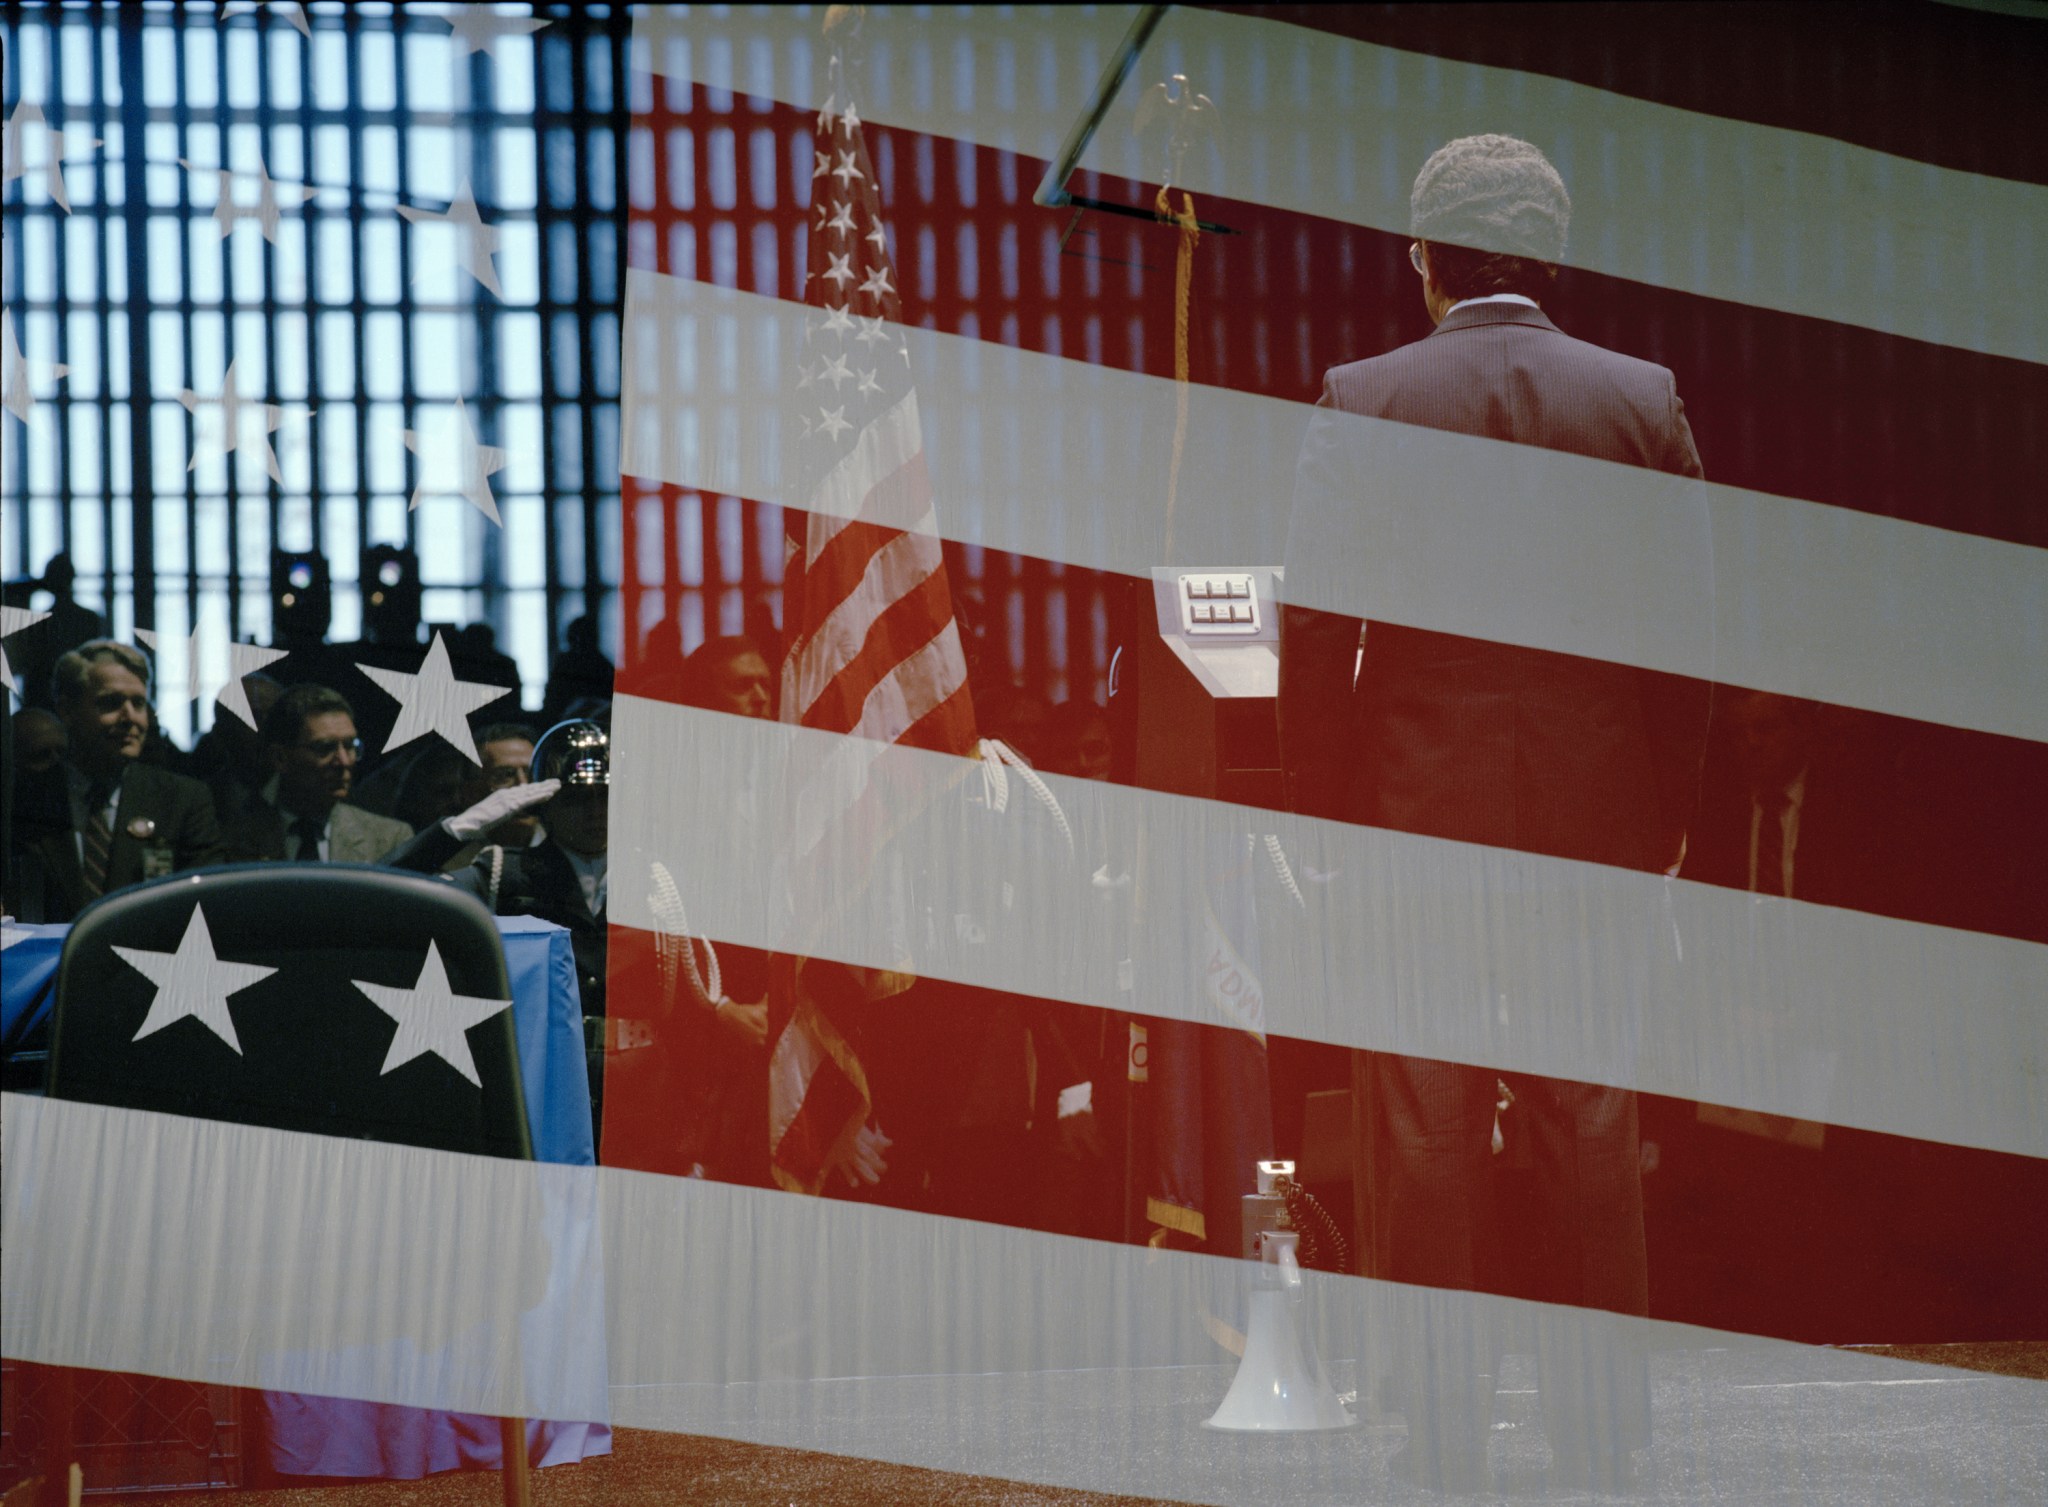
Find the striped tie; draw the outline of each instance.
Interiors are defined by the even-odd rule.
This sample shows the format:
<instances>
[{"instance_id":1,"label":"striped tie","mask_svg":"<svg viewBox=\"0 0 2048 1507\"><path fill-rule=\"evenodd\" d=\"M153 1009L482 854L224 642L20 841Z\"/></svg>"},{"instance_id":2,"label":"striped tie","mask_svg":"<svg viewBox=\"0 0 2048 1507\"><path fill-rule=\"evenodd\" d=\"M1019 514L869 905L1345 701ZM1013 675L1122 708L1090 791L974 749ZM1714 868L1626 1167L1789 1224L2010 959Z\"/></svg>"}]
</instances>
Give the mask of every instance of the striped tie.
<instances>
[{"instance_id":1,"label":"striped tie","mask_svg":"<svg viewBox=\"0 0 2048 1507\"><path fill-rule=\"evenodd\" d=\"M83 835L82 854L82 872L85 886L89 894L96 897L104 893L112 833L105 812L111 796L109 789L95 787L88 796L90 819Z\"/></svg>"}]
</instances>

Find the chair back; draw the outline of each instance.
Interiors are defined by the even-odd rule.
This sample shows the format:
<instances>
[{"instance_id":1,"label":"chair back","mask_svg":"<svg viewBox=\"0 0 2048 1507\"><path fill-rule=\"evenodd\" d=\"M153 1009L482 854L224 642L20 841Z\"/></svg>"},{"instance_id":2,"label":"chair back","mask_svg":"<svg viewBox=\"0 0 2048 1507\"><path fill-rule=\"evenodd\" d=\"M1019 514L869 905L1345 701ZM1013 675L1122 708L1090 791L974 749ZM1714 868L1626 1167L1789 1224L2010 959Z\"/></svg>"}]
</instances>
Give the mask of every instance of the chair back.
<instances>
[{"instance_id":1,"label":"chair back","mask_svg":"<svg viewBox=\"0 0 2048 1507\"><path fill-rule=\"evenodd\" d=\"M124 889L82 911L67 939L58 967L46 1092L52 1097L271 1127L523 1159L532 1155L502 943L490 916L472 896L435 879L371 866L263 863L203 870Z\"/></svg>"}]
</instances>

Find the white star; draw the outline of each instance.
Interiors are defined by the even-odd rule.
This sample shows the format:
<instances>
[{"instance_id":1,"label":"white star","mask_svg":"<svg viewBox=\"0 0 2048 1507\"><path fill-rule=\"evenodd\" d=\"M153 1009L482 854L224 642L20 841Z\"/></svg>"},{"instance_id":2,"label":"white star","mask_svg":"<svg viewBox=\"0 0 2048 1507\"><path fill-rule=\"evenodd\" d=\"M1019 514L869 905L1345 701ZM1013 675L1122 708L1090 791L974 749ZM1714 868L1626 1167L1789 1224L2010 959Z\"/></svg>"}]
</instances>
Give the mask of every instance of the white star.
<instances>
[{"instance_id":1,"label":"white star","mask_svg":"<svg viewBox=\"0 0 2048 1507\"><path fill-rule=\"evenodd\" d=\"M244 682L247 676L263 671L268 665L287 656L288 651L260 646L230 639L226 645L229 664L228 674L216 698L217 705L253 729L257 729L257 719L248 701Z\"/></svg>"},{"instance_id":2,"label":"white star","mask_svg":"<svg viewBox=\"0 0 2048 1507\"><path fill-rule=\"evenodd\" d=\"M834 206L835 212L832 218L824 223L825 228L829 228L840 234L852 231L855 227L852 205L848 203L839 203Z\"/></svg>"},{"instance_id":3,"label":"white star","mask_svg":"<svg viewBox=\"0 0 2048 1507\"><path fill-rule=\"evenodd\" d=\"M855 164L853 151L846 149L839 149L836 153L839 165L832 169L832 175L840 180L842 186L847 186L851 180L865 178L864 174Z\"/></svg>"},{"instance_id":4,"label":"white star","mask_svg":"<svg viewBox=\"0 0 2048 1507\"><path fill-rule=\"evenodd\" d=\"M115 945L112 950L124 961L158 986L144 1021L132 1040L139 1040L187 1017L196 1018L240 1055L241 1049L227 1005L228 997L254 985L278 971L273 967L220 960L216 955L201 903L196 905L175 953L157 952Z\"/></svg>"},{"instance_id":5,"label":"white star","mask_svg":"<svg viewBox=\"0 0 2048 1507\"><path fill-rule=\"evenodd\" d=\"M291 24L311 41L311 29L304 5L294 1L273 7L283 10ZM220 7L218 20L225 21L241 14L255 13L260 8L256 0L227 0Z\"/></svg>"},{"instance_id":6,"label":"white star","mask_svg":"<svg viewBox=\"0 0 2048 1507\"><path fill-rule=\"evenodd\" d=\"M858 292L865 294L871 293L879 299L894 294L896 290L891 285L889 268L885 265L870 269Z\"/></svg>"},{"instance_id":7,"label":"white star","mask_svg":"<svg viewBox=\"0 0 2048 1507\"><path fill-rule=\"evenodd\" d=\"M797 390L801 391L811 387L815 379L811 364L807 361L800 367Z\"/></svg>"},{"instance_id":8,"label":"white star","mask_svg":"<svg viewBox=\"0 0 2048 1507\"><path fill-rule=\"evenodd\" d=\"M479 444L462 402L458 396L454 409L455 450L452 465L460 485L430 489L423 484L416 485L408 509L416 510L424 496L461 495L494 524L503 525L487 478L504 469L508 455L504 448ZM448 452L438 447L432 457L427 457L418 431L405 430L402 435L407 449L428 459L448 460Z\"/></svg>"},{"instance_id":9,"label":"white star","mask_svg":"<svg viewBox=\"0 0 2048 1507\"><path fill-rule=\"evenodd\" d=\"M452 669L443 633L436 632L419 673L390 670L359 663L357 667L400 704L399 714L382 751L387 752L426 734L437 733L473 763L480 765L467 719L469 714L507 694L503 686L457 681Z\"/></svg>"},{"instance_id":10,"label":"white star","mask_svg":"<svg viewBox=\"0 0 2048 1507\"><path fill-rule=\"evenodd\" d=\"M839 126L850 136L857 130L861 123L854 104L850 101L846 109L839 117Z\"/></svg>"},{"instance_id":11,"label":"white star","mask_svg":"<svg viewBox=\"0 0 2048 1507\"><path fill-rule=\"evenodd\" d=\"M853 320L843 306L828 306L827 315L821 327L826 330L843 335L854 328Z\"/></svg>"},{"instance_id":12,"label":"white star","mask_svg":"<svg viewBox=\"0 0 2048 1507\"><path fill-rule=\"evenodd\" d=\"M843 255L827 253L830 261L830 268L820 276L831 281L842 291L847 283L853 281L855 275L850 267L851 252Z\"/></svg>"},{"instance_id":13,"label":"white star","mask_svg":"<svg viewBox=\"0 0 2048 1507\"><path fill-rule=\"evenodd\" d=\"M841 432L853 428L853 424L844 418L844 405L830 410L821 409L820 427L824 430L828 438L836 439Z\"/></svg>"},{"instance_id":14,"label":"white star","mask_svg":"<svg viewBox=\"0 0 2048 1507\"><path fill-rule=\"evenodd\" d=\"M35 165L46 174L48 196L68 215L71 211L67 187L63 178L64 132L49 125L40 105L22 100L0 131L0 183L10 182L31 172L25 145L26 128L34 124L44 130L43 160ZM91 144L96 147L102 143L95 137Z\"/></svg>"},{"instance_id":15,"label":"white star","mask_svg":"<svg viewBox=\"0 0 2048 1507\"><path fill-rule=\"evenodd\" d=\"M399 1024L379 1075L386 1075L411 1060L432 1052L480 1089L482 1085L465 1033L509 1008L511 1001L454 994L435 942L431 940L417 981L410 989L352 980L356 988Z\"/></svg>"},{"instance_id":16,"label":"white star","mask_svg":"<svg viewBox=\"0 0 2048 1507\"><path fill-rule=\"evenodd\" d=\"M469 56L480 52L495 57L494 45L505 37L530 35L550 24L549 20L503 14L490 4L466 4L455 7L447 17L452 30L452 37L458 56Z\"/></svg>"},{"instance_id":17,"label":"white star","mask_svg":"<svg viewBox=\"0 0 2048 1507\"><path fill-rule=\"evenodd\" d=\"M30 366L20 349L15 336L12 312L8 310L0 319L0 368L0 406L26 425L36 400ZM47 366L53 381L68 376L69 366L64 364L37 362L37 366Z\"/></svg>"},{"instance_id":18,"label":"white star","mask_svg":"<svg viewBox=\"0 0 2048 1507\"><path fill-rule=\"evenodd\" d=\"M199 166L181 157L178 164L195 175L216 177L217 195L212 215L222 239L226 239L240 220L257 220L265 240L275 245L283 207L280 196L296 205L303 205L317 196L319 189L304 184L280 183L270 178L260 158L253 174ZM253 177L258 182L257 203L250 207L237 202L234 192L235 182Z\"/></svg>"},{"instance_id":19,"label":"white star","mask_svg":"<svg viewBox=\"0 0 2048 1507\"><path fill-rule=\"evenodd\" d=\"M865 346L888 339L881 316L857 316L861 326L860 331L854 338Z\"/></svg>"},{"instance_id":20,"label":"white star","mask_svg":"<svg viewBox=\"0 0 2048 1507\"><path fill-rule=\"evenodd\" d=\"M225 240L231 235L233 227L244 211L235 202L233 188L235 174L224 168L207 169L198 166L181 157L178 164L195 175L203 176L212 175L216 181L216 201L212 215L218 228L221 239Z\"/></svg>"},{"instance_id":21,"label":"white star","mask_svg":"<svg viewBox=\"0 0 2048 1507\"><path fill-rule=\"evenodd\" d=\"M152 689L158 703L174 703L192 700L203 694L199 688L202 659L202 636L211 624L198 624L182 645L182 679L173 679L165 667L164 644L175 641L148 629L136 628L134 637L156 656L155 672L152 677Z\"/></svg>"},{"instance_id":22,"label":"white star","mask_svg":"<svg viewBox=\"0 0 2048 1507\"><path fill-rule=\"evenodd\" d=\"M863 238L875 245L878 255L886 255L886 235L883 227L879 219Z\"/></svg>"},{"instance_id":23,"label":"white star","mask_svg":"<svg viewBox=\"0 0 2048 1507\"><path fill-rule=\"evenodd\" d=\"M256 715L250 706L250 692L242 682L288 654L284 649L264 649L260 643L243 643L238 639L228 639L227 644L227 680L221 686L221 693L213 699L223 713L233 713L253 729L256 725Z\"/></svg>"},{"instance_id":24,"label":"white star","mask_svg":"<svg viewBox=\"0 0 2048 1507\"><path fill-rule=\"evenodd\" d=\"M277 457L268 436L282 426L283 408L279 405L242 400L238 392L234 361L230 363L224 376L221 392L216 398L204 398L190 389L180 389L179 400L188 412L195 413L201 402L217 403L221 409L220 454L234 453L240 447L242 409L247 408L261 412L265 424L259 442L267 475L281 485L283 480ZM203 455L212 451L195 443L194 452L188 462L188 472L195 469Z\"/></svg>"},{"instance_id":25,"label":"white star","mask_svg":"<svg viewBox=\"0 0 2048 1507\"><path fill-rule=\"evenodd\" d=\"M195 624L185 644L183 683L173 682L159 669L157 684L161 699L203 699L211 691L216 691L218 705L254 729L258 721L248 703L244 678L287 656L288 651L228 640L224 619L216 616ZM206 653L207 648L225 639L225 656L228 662L224 680L205 673L222 655ZM138 629L135 636L161 655L162 638L149 630ZM182 694L173 697L170 687Z\"/></svg>"},{"instance_id":26,"label":"white star","mask_svg":"<svg viewBox=\"0 0 2048 1507\"><path fill-rule=\"evenodd\" d=\"M880 395L882 390L875 371L863 369L860 374L856 394L872 393Z\"/></svg>"},{"instance_id":27,"label":"white star","mask_svg":"<svg viewBox=\"0 0 2048 1507\"><path fill-rule=\"evenodd\" d=\"M848 364L848 357L842 354L827 360L819 374L819 380L831 380L836 394L844 381L854 379Z\"/></svg>"},{"instance_id":28,"label":"white star","mask_svg":"<svg viewBox=\"0 0 2048 1507\"><path fill-rule=\"evenodd\" d=\"M49 613L0 604L0 641L48 617ZM0 685L12 690L16 684L4 650L4 643L0 643Z\"/></svg>"},{"instance_id":29,"label":"white star","mask_svg":"<svg viewBox=\"0 0 2048 1507\"><path fill-rule=\"evenodd\" d=\"M830 167L830 160L826 152L814 150L815 164L813 174L813 180L825 176Z\"/></svg>"},{"instance_id":30,"label":"white star","mask_svg":"<svg viewBox=\"0 0 2048 1507\"><path fill-rule=\"evenodd\" d=\"M265 240L275 244L281 215L280 190L285 201L302 205L314 199L319 191L316 187L297 183L278 183L269 177L266 166L259 158L256 173L259 184L258 204L254 212Z\"/></svg>"},{"instance_id":31,"label":"white star","mask_svg":"<svg viewBox=\"0 0 2048 1507\"><path fill-rule=\"evenodd\" d=\"M831 123L834 118L835 95L829 94L820 111L816 121L816 134L827 134L831 129Z\"/></svg>"},{"instance_id":32,"label":"white star","mask_svg":"<svg viewBox=\"0 0 2048 1507\"><path fill-rule=\"evenodd\" d=\"M447 213L438 213L406 205L399 205L399 213L413 224L447 224L460 229L458 260L460 265L495 296L503 297L493 260L500 236L499 230L484 223L472 192L470 181L466 176Z\"/></svg>"}]
</instances>

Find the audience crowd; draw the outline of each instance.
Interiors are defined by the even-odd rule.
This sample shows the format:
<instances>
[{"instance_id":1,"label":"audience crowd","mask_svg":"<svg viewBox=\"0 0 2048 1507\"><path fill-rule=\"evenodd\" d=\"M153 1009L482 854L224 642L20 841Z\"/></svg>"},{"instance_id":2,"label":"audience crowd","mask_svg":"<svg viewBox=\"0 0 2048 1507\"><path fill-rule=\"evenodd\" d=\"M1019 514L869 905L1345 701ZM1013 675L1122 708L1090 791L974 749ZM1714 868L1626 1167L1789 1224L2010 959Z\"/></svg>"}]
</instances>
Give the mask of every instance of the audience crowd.
<instances>
[{"instance_id":1,"label":"audience crowd","mask_svg":"<svg viewBox=\"0 0 2048 1507\"><path fill-rule=\"evenodd\" d=\"M535 720L520 718L518 682L483 631L467 630L457 654L457 677L507 684L507 694L470 717L473 747L459 750L433 734L385 751L394 713L353 666L358 654L416 673L427 651L388 631L360 646L297 640L283 660L240 681L251 722L223 695L207 731L187 750L166 735L157 715L152 656L106 635L97 615L77 608L60 625L83 640L54 645L47 627L33 646L44 681L23 686L6 739L5 906L16 922L65 924L102 897L143 881L226 863L366 863L440 876L466 889L497 914L535 916L566 928L573 943L595 1132L604 1135L607 1075L628 1107L614 1112L620 1160L647 1168L769 1184L770 954L718 943L715 998L693 967L695 1009L671 967L664 987L636 979L623 1009L607 1010L609 747L613 669L588 618L571 623ZM944 1000L922 1010L916 992L866 1027L879 1090L896 1102L895 1164L926 1190L970 1186L973 1165L1031 1122L1039 1055L1076 1056L1006 1011L966 1018ZM775 647L747 634L712 638L685 657L675 623L653 629L640 671L665 699L739 717L775 718ZM982 689L984 733L1003 738L1023 762L1092 780L1108 779L1111 743L1103 709L1085 701L1056 705L1016 687ZM939 1094L920 1081L928 1064L947 1054L982 1065ZM875 1148L844 1180L856 1193L876 1184L890 1160ZM1086 1072L1063 1060L1060 1083Z\"/></svg>"}]
</instances>

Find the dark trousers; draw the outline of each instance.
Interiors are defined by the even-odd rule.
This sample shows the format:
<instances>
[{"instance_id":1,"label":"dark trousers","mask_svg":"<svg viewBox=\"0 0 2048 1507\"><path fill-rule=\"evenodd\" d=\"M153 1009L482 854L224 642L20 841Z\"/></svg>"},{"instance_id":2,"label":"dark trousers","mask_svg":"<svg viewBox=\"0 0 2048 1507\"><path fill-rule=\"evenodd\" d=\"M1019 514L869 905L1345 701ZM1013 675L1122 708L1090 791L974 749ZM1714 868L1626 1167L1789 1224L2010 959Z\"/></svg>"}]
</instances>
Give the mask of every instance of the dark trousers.
<instances>
[{"instance_id":1,"label":"dark trousers","mask_svg":"<svg viewBox=\"0 0 2048 1507\"><path fill-rule=\"evenodd\" d=\"M1626 1090L1524 1075L1508 1079L1514 1105L1500 1116L1505 1149L1497 1155L1492 1144L1500 1074L1484 1068L1365 1052L1355 1068L1355 1090L1365 1094L1373 1275L1417 1288L1495 1293L1559 1307L1527 1311L1434 1291L1401 1294L1394 1364L1411 1435L1424 1448L1453 1453L1482 1450L1492 1414L1493 1372L1503 1350L1535 1350L1543 1418L1554 1456L1613 1460L1649 1441L1647 1358L1615 1315L1648 1312L1636 1097Z\"/></svg>"}]
</instances>

